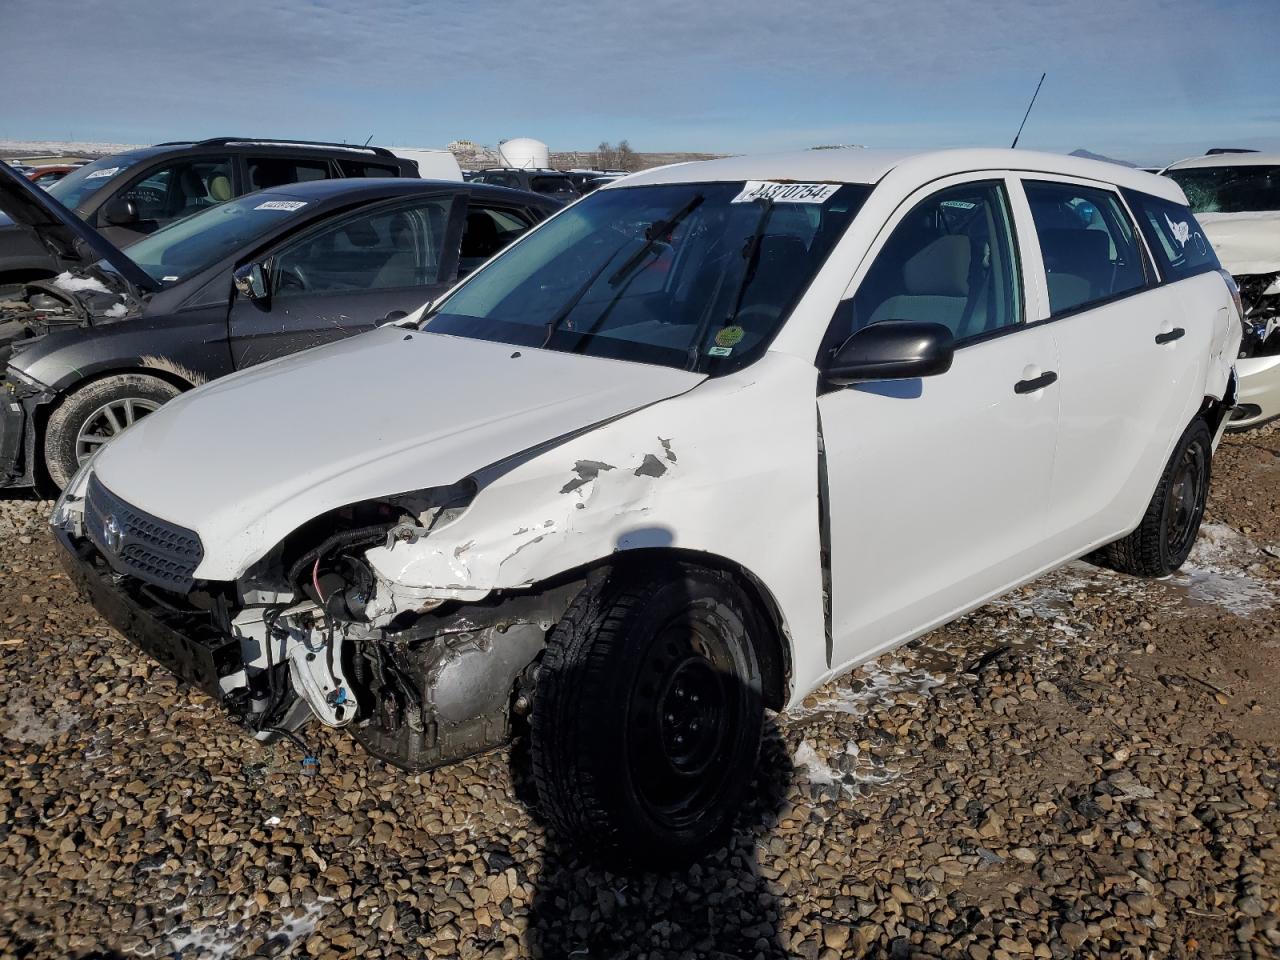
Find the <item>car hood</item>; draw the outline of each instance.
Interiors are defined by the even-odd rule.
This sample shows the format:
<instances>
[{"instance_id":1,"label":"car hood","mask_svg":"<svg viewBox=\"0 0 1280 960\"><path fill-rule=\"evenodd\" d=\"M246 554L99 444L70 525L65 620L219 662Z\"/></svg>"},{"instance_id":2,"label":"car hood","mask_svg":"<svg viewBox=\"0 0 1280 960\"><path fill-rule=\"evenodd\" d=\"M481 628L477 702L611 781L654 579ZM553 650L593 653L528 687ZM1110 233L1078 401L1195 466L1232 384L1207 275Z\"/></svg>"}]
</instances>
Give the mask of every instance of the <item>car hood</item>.
<instances>
[{"instance_id":1,"label":"car hood","mask_svg":"<svg viewBox=\"0 0 1280 960\"><path fill-rule=\"evenodd\" d=\"M1243 213L1202 213L1197 217L1224 267L1235 276L1280 272L1280 212L1247 212Z\"/></svg>"},{"instance_id":2,"label":"car hood","mask_svg":"<svg viewBox=\"0 0 1280 960\"><path fill-rule=\"evenodd\" d=\"M134 288L133 292L137 295L157 289L158 285L117 247L52 196L6 166L0 163L0 210L10 218L17 227L26 230L51 253L63 270L85 268L100 260L106 260L118 275Z\"/></svg>"},{"instance_id":3,"label":"car hood","mask_svg":"<svg viewBox=\"0 0 1280 960\"><path fill-rule=\"evenodd\" d=\"M210 580L233 580L302 523L329 510L363 500L453 484L476 471L529 449L691 389L705 377L681 370L425 333L403 327L386 328L240 372L177 398L105 447L94 463L94 474L114 494L145 512L200 533L205 555L196 576Z\"/></svg>"}]
</instances>

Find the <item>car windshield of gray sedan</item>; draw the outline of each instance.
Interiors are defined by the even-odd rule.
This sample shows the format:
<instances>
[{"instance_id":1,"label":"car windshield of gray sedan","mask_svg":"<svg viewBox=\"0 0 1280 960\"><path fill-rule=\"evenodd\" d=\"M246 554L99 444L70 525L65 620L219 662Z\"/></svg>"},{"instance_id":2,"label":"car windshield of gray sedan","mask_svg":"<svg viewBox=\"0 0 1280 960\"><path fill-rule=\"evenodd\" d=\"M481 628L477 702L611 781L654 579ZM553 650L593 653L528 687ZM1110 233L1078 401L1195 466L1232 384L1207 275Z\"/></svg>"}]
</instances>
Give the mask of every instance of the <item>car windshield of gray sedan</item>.
<instances>
[{"instance_id":1,"label":"car windshield of gray sedan","mask_svg":"<svg viewBox=\"0 0 1280 960\"><path fill-rule=\"evenodd\" d=\"M424 328L432 332L675 367L712 374L726 373L753 361L764 352L872 189L865 185L736 182L640 186L599 190L549 221L490 263L427 316Z\"/></svg>"},{"instance_id":2,"label":"car windshield of gray sedan","mask_svg":"<svg viewBox=\"0 0 1280 960\"><path fill-rule=\"evenodd\" d=\"M1234 166L1224 166L1178 169L1168 171L1168 175L1182 188L1188 199L1193 213L1231 213L1280 211L1280 166L1257 164L1243 164Z\"/></svg>"},{"instance_id":3,"label":"car windshield of gray sedan","mask_svg":"<svg viewBox=\"0 0 1280 960\"><path fill-rule=\"evenodd\" d=\"M174 283L204 268L279 226L306 208L307 202L274 192L253 194L211 207L162 229L129 246L124 252L154 280L164 284Z\"/></svg>"}]
</instances>

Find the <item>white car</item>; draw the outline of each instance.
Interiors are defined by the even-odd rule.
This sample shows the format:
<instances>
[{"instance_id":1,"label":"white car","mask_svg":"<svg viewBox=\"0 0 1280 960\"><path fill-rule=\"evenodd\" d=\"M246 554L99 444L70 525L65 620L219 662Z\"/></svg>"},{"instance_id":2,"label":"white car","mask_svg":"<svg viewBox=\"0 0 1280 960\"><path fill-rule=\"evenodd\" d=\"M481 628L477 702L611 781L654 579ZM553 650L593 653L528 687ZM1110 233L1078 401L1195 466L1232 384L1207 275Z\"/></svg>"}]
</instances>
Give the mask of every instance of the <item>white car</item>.
<instances>
[{"instance_id":1,"label":"white car","mask_svg":"<svg viewBox=\"0 0 1280 960\"><path fill-rule=\"evenodd\" d=\"M1226 152L1176 162L1163 172L1182 187L1191 208L1225 268L1233 275L1241 291L1245 314L1245 332L1237 364L1241 393L1229 427L1246 428L1280 416L1280 153Z\"/></svg>"},{"instance_id":2,"label":"white car","mask_svg":"<svg viewBox=\"0 0 1280 960\"><path fill-rule=\"evenodd\" d=\"M396 325L226 377L172 401L104 447L66 489L52 520L73 577L125 636L219 699L261 737L295 731L308 716L350 731L373 755L421 771L492 747L527 729L540 805L551 822L596 852L649 861L691 856L721 836L752 775L765 708L786 709L832 678L1062 563L1087 554L1135 575L1165 576L1187 558L1204 510L1212 452L1233 402L1240 322L1232 288L1173 181L1109 164L1026 152L975 150L910 155L857 149L690 163L633 175L559 212L425 310Z\"/></svg>"}]
</instances>

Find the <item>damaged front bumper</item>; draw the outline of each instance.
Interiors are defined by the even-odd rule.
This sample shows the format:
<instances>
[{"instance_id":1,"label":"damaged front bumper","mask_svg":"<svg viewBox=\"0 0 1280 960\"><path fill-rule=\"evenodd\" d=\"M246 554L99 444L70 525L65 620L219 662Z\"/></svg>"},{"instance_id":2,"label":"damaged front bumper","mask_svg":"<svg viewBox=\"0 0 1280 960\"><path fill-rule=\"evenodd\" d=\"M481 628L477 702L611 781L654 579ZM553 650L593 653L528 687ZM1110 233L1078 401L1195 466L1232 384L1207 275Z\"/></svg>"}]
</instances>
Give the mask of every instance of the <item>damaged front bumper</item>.
<instances>
[{"instance_id":1,"label":"damaged front bumper","mask_svg":"<svg viewBox=\"0 0 1280 960\"><path fill-rule=\"evenodd\" d=\"M132 643L182 680L202 689L261 740L294 730L313 716L331 727L347 727L370 753L408 771L424 771L488 750L509 740L516 717L528 710L536 665L550 632L583 584L574 580L476 603L444 602L420 614L378 627L336 615L336 602L323 607L305 596L247 580L229 585L186 580L180 588L168 590L148 582L133 547L145 547L143 535L131 540L131 526L161 523L120 501L91 479L75 478L55 510L52 524L67 574L105 619ZM115 557L107 540L86 530L86 524L113 525ZM322 564L309 579L328 585ZM171 542L170 532L161 531L162 542Z\"/></svg>"}]
</instances>

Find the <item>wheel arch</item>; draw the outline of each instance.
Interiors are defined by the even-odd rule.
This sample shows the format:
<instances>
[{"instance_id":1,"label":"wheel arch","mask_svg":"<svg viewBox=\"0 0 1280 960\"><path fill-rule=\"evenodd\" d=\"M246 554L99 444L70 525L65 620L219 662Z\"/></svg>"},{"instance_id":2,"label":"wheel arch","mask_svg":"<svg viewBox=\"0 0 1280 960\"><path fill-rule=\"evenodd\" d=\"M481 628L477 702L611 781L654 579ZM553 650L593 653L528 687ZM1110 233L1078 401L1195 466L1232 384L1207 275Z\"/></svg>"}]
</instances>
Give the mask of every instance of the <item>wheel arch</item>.
<instances>
[{"instance_id":1,"label":"wheel arch","mask_svg":"<svg viewBox=\"0 0 1280 960\"><path fill-rule=\"evenodd\" d=\"M793 678L793 658L790 635L780 604L765 583L744 565L722 556L702 551L663 546L624 549L586 572L587 579L601 576L605 570L622 569L632 565L668 562L688 564L727 574L738 584L766 627L766 635L756 639L755 645L760 664L765 705L774 710L781 710L789 700Z\"/></svg>"}]
</instances>

